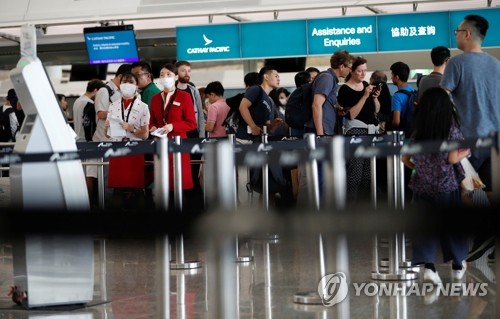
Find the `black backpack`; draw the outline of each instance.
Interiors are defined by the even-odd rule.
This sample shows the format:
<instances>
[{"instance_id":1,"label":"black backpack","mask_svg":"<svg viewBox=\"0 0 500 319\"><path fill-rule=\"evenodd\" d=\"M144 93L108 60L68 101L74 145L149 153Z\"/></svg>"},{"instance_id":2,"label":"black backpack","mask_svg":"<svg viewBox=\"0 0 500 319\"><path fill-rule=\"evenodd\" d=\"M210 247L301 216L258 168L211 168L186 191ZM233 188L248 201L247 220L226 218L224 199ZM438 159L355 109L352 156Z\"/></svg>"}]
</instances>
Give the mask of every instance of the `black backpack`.
<instances>
[{"instance_id":1,"label":"black backpack","mask_svg":"<svg viewBox=\"0 0 500 319\"><path fill-rule=\"evenodd\" d=\"M303 129L306 122L312 118L312 107L314 95L313 92L313 85L314 81L304 84L297 88L292 92L288 98L286 106L285 117L285 122L291 127L297 129ZM326 70L319 73L315 78L316 80L322 73L327 73L330 71Z\"/></svg>"},{"instance_id":2,"label":"black backpack","mask_svg":"<svg viewBox=\"0 0 500 319\"><path fill-rule=\"evenodd\" d=\"M2 109L0 113L0 142L7 142L11 141L15 142L15 134L13 137L12 134L10 120L10 114L14 112L15 111L13 107L11 107L5 110L3 106L2 105Z\"/></svg>"},{"instance_id":3,"label":"black backpack","mask_svg":"<svg viewBox=\"0 0 500 319\"><path fill-rule=\"evenodd\" d=\"M394 93L402 93L408 96L407 104L404 113L401 114L400 123L398 130L404 131L405 137L410 138L413 128L413 116L418 99L418 90L407 91L409 90L400 89Z\"/></svg>"},{"instance_id":4,"label":"black backpack","mask_svg":"<svg viewBox=\"0 0 500 319\"><path fill-rule=\"evenodd\" d=\"M94 103L88 101L83 110L82 123L84 129L86 142L87 141L92 141L92 139L94 132L95 132L97 123L96 122L96 114L95 107Z\"/></svg>"},{"instance_id":5,"label":"black backpack","mask_svg":"<svg viewBox=\"0 0 500 319\"><path fill-rule=\"evenodd\" d=\"M297 129L303 129L306 122L312 118L312 106L313 98L312 87L312 83L305 83L293 91L288 98L286 106L285 118L285 122L291 127Z\"/></svg>"},{"instance_id":6,"label":"black backpack","mask_svg":"<svg viewBox=\"0 0 500 319\"><path fill-rule=\"evenodd\" d=\"M230 108L229 112L224 120L222 125L226 128L226 132L229 134L236 134L240 121L244 121L241 116L239 109L240 104L245 94L246 93L239 93L232 97L226 99L226 103ZM263 89L259 85L260 89L259 94L257 100L258 101L262 100Z\"/></svg>"}]
</instances>

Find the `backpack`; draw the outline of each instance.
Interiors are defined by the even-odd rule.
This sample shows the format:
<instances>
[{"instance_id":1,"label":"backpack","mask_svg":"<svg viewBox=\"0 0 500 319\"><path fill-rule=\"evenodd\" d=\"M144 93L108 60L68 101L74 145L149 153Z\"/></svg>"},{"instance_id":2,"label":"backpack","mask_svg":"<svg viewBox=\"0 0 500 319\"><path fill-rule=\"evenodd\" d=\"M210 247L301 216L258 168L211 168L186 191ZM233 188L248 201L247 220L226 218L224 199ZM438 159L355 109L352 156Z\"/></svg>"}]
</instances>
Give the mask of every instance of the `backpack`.
<instances>
[{"instance_id":1,"label":"backpack","mask_svg":"<svg viewBox=\"0 0 500 319\"><path fill-rule=\"evenodd\" d=\"M311 119L312 115L312 106L313 98L312 87L312 83L305 83L293 91L288 98L286 106L285 118L285 122L291 127L297 129L303 129L306 122Z\"/></svg>"},{"instance_id":2,"label":"backpack","mask_svg":"<svg viewBox=\"0 0 500 319\"><path fill-rule=\"evenodd\" d=\"M97 126L96 119L96 114L95 107L94 103L88 101L83 110L82 123L84 129L86 142L87 141L92 141L92 138Z\"/></svg>"},{"instance_id":3,"label":"backpack","mask_svg":"<svg viewBox=\"0 0 500 319\"><path fill-rule=\"evenodd\" d=\"M404 132L406 138L409 138L413 130L413 116L418 99L418 90L407 91L409 90L400 89L394 93L402 93L408 96L408 98L404 113L401 114L399 129Z\"/></svg>"},{"instance_id":4,"label":"backpack","mask_svg":"<svg viewBox=\"0 0 500 319\"><path fill-rule=\"evenodd\" d=\"M314 95L313 92L313 85L314 81L304 84L297 88L289 95L286 106L285 118L285 122L291 127L297 129L303 129L306 122L312 118L312 107ZM315 78L316 79L323 73L327 73L330 71L326 70L319 73Z\"/></svg>"},{"instance_id":5,"label":"backpack","mask_svg":"<svg viewBox=\"0 0 500 319\"><path fill-rule=\"evenodd\" d=\"M15 111L13 107L11 107L5 110L3 106L2 105L2 109L0 113L0 142L7 142L11 141L15 142L15 134L13 137L12 134L10 120L10 114L14 112Z\"/></svg>"},{"instance_id":6,"label":"backpack","mask_svg":"<svg viewBox=\"0 0 500 319\"><path fill-rule=\"evenodd\" d=\"M111 98L115 92L114 90L113 92L113 90L106 82L105 87L108 91L109 99L110 104L112 101L112 99Z\"/></svg>"},{"instance_id":7,"label":"backpack","mask_svg":"<svg viewBox=\"0 0 500 319\"><path fill-rule=\"evenodd\" d=\"M227 134L236 134L240 121L244 121L240 114L239 107L242 100L245 94L243 93L239 93L232 97L226 99L226 103L230 108L228 113L222 124L226 129ZM263 89L259 85L260 89L259 94L256 101L262 100Z\"/></svg>"}]
</instances>

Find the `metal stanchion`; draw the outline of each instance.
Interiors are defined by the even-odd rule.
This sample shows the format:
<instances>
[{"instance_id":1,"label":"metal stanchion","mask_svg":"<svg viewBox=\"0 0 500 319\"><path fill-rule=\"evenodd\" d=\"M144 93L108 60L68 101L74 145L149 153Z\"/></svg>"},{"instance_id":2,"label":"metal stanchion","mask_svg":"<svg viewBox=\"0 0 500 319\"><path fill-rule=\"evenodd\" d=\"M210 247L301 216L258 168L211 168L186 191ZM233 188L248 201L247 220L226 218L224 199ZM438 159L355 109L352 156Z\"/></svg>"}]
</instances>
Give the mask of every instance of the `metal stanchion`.
<instances>
[{"instance_id":1,"label":"metal stanchion","mask_svg":"<svg viewBox=\"0 0 500 319\"><path fill-rule=\"evenodd\" d=\"M237 302L237 287L236 268L234 264L235 254L235 241L232 235L223 232L219 232L212 235L211 240L213 250L209 249L209 257L211 262L208 267L209 272L209 284L215 293L210 295L210 305L214 307L209 313L209 318L220 319L232 319L237 318L238 309L236 308ZM207 191L207 198L210 210L215 211L221 210L232 214L235 208L234 170L228 170L227 167L234 167L234 156L233 145L228 141L220 141L207 146L206 158L207 178L211 186Z\"/></svg>"},{"instance_id":2,"label":"metal stanchion","mask_svg":"<svg viewBox=\"0 0 500 319\"><path fill-rule=\"evenodd\" d=\"M266 211L267 212L269 212L269 165L267 160L264 165L262 167L262 192L263 204ZM268 144L268 137L267 126L264 126L263 129L262 138L262 142L264 145ZM268 234L266 239L274 241L277 241L279 238L278 234ZM268 154L267 151L266 154Z\"/></svg>"},{"instance_id":3,"label":"metal stanchion","mask_svg":"<svg viewBox=\"0 0 500 319\"><path fill-rule=\"evenodd\" d=\"M165 319L170 319L170 270L169 266L170 262L170 256L169 239L167 234L158 236L156 246L157 273L158 283L158 303L160 306L160 318ZM158 145L159 146L154 155L154 176L155 188L154 188L158 211L167 212L169 204L169 169L168 146L168 139L164 137L159 139Z\"/></svg>"},{"instance_id":4,"label":"metal stanchion","mask_svg":"<svg viewBox=\"0 0 500 319\"><path fill-rule=\"evenodd\" d=\"M98 198L99 208L101 209L105 209L105 193L104 168L103 164L99 165L97 165L97 174L98 194ZM97 162L104 163L103 158L99 158L98 160L97 158Z\"/></svg>"},{"instance_id":5,"label":"metal stanchion","mask_svg":"<svg viewBox=\"0 0 500 319\"><path fill-rule=\"evenodd\" d=\"M262 192L263 204L266 211L267 212L269 212L269 166L267 160L264 165L262 167ZM264 145L268 144L268 137L267 126L264 126L263 129L262 138L262 142Z\"/></svg>"},{"instance_id":6,"label":"metal stanchion","mask_svg":"<svg viewBox=\"0 0 500 319\"><path fill-rule=\"evenodd\" d=\"M347 188L346 181L345 142L344 136L339 135L332 138L329 146L332 155L331 160L325 167L325 185L327 190L331 189L332 193L324 193L331 195L326 197L331 197L336 201L332 202L328 201L325 206L328 211L341 211L345 209L346 205L346 190ZM324 234L323 239L326 244L324 245L325 265L325 273L322 277L323 296L327 296L332 292L328 292L328 286L325 280L324 276L328 274L336 274L343 273L345 277L340 277L340 285L346 287L348 281L347 277L349 273L348 250L347 238L344 233ZM336 318L343 319L350 318L350 312L349 299L345 299L340 303L336 305Z\"/></svg>"},{"instance_id":7,"label":"metal stanchion","mask_svg":"<svg viewBox=\"0 0 500 319\"><path fill-rule=\"evenodd\" d=\"M168 235L164 235L157 238L156 249L156 259L157 261L156 266L158 290L157 299L157 304L160 305L159 310L160 315L159 318L164 319L170 319L170 281L169 258L170 260L169 251L169 242ZM162 209L166 209L168 207L164 206ZM155 182L155 187L159 186Z\"/></svg>"},{"instance_id":8,"label":"metal stanchion","mask_svg":"<svg viewBox=\"0 0 500 319\"><path fill-rule=\"evenodd\" d=\"M318 169L318 165L317 160L313 158L306 163L306 169L308 188L309 201L314 204L315 211L319 211L320 207L320 199ZM323 304L322 300L316 291L312 290L313 291L302 292L296 293L293 299L294 303L305 304ZM321 279L326 274L322 234L319 234L318 238L319 256L319 272ZM310 151L314 151L316 148L316 138L315 134L304 134L304 139L306 140L307 146Z\"/></svg>"},{"instance_id":9,"label":"metal stanchion","mask_svg":"<svg viewBox=\"0 0 500 319\"><path fill-rule=\"evenodd\" d=\"M182 192L182 154L178 152L174 154L174 204L176 213L182 213L182 199L183 201ZM197 261L185 261L184 256L184 251L183 234L178 234L175 239L176 253L176 260L170 264L171 269L192 269L201 267L201 262ZM177 145L180 145L181 141L181 136L175 136L174 140Z\"/></svg>"},{"instance_id":10,"label":"metal stanchion","mask_svg":"<svg viewBox=\"0 0 500 319\"><path fill-rule=\"evenodd\" d=\"M159 149L154 155L154 175L155 185L154 189L155 193L154 195L158 204L159 209L167 211L169 204L169 169L168 146L168 139L165 137L159 139L158 146L159 144Z\"/></svg>"},{"instance_id":11,"label":"metal stanchion","mask_svg":"<svg viewBox=\"0 0 500 319\"><path fill-rule=\"evenodd\" d=\"M388 268L382 269L376 269L379 271L371 273L371 278L377 280L413 280L418 277L418 273L409 268L403 269L406 264L401 263L401 259L405 254L403 252L405 248L404 236L396 233L391 237L389 239L389 251ZM390 208L394 209L396 211L402 211L404 208L404 177L403 166L399 153L388 157L388 196ZM386 133L393 136L393 146L402 145L404 134L398 131L394 131Z\"/></svg>"},{"instance_id":12,"label":"metal stanchion","mask_svg":"<svg viewBox=\"0 0 500 319\"><path fill-rule=\"evenodd\" d=\"M236 247L235 245L236 255L236 262L249 262L253 261L254 257L251 255L244 256L240 254L239 247L239 238L238 234L236 234L235 239ZM237 167L236 163L232 166L234 167L233 172L233 183L236 184L237 182ZM238 202L237 197L238 197L237 192L232 192L234 193L234 197L233 204L234 210L236 213L237 203ZM231 145L235 145L235 135L233 134L228 134L228 139Z\"/></svg>"}]
</instances>

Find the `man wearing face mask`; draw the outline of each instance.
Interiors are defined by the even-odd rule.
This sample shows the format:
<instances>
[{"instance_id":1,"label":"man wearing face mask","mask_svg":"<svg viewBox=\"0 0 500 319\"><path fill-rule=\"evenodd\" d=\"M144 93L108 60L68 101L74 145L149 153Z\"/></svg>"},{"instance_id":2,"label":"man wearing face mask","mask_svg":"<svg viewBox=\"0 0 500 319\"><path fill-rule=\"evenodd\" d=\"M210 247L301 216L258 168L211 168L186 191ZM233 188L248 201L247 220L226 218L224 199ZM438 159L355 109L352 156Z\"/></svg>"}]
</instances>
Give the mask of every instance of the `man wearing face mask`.
<instances>
[{"instance_id":1,"label":"man wearing face mask","mask_svg":"<svg viewBox=\"0 0 500 319\"><path fill-rule=\"evenodd\" d=\"M175 87L176 75L176 68L172 63L167 63L161 67L160 72L159 84L163 87L163 91L154 95L151 99L151 104L150 108L151 116L149 124L149 131L158 135L165 135L169 138L176 136L183 138L188 138L187 133L196 128L196 121L193 103L190 94ZM181 155L182 167L182 190L193 189L193 179L189 153L184 153ZM173 154L169 151L169 183L170 191L173 191L174 184L173 165ZM174 195L169 197L173 199ZM182 197L187 199L187 196Z\"/></svg>"},{"instance_id":2,"label":"man wearing face mask","mask_svg":"<svg viewBox=\"0 0 500 319\"><path fill-rule=\"evenodd\" d=\"M135 141L148 139L149 133L149 126L150 116L148 105L140 100L137 95L137 86L138 80L134 73L123 74L120 86L120 90L122 94L122 98L111 103L109 107L106 124L107 129L107 135L114 141ZM144 154L137 154L111 158L109 164L109 175L108 186L115 189L115 206L128 209L132 208L139 209L143 208L142 202L144 198L144 194L143 190L145 186L144 165ZM110 126L116 124L114 128Z\"/></svg>"}]
</instances>

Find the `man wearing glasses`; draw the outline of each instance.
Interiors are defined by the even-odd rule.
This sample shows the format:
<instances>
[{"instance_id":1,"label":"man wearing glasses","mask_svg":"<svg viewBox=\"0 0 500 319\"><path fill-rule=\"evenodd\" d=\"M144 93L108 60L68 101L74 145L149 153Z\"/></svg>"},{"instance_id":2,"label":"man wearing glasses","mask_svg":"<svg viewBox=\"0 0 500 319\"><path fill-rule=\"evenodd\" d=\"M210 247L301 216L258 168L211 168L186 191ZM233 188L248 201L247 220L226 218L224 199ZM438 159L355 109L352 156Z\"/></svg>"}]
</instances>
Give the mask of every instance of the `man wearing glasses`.
<instances>
[{"instance_id":1,"label":"man wearing glasses","mask_svg":"<svg viewBox=\"0 0 500 319\"><path fill-rule=\"evenodd\" d=\"M457 46L463 53L450 59L445 70L440 85L451 94L461 121L461 130L466 139L472 139L487 136L493 131L498 131L500 127L500 82L498 78L500 71L500 61L482 50L482 43L489 27L488 21L480 15L467 15L454 32ZM484 148L478 149L473 148L469 159L486 186L485 191L491 204L498 204L498 198L493 202L492 189L491 154L489 149ZM467 260L472 261L482 256L494 243L494 238L488 238L484 236L477 236Z\"/></svg>"},{"instance_id":2,"label":"man wearing glasses","mask_svg":"<svg viewBox=\"0 0 500 319\"><path fill-rule=\"evenodd\" d=\"M132 69L132 73L136 75L138 79L138 87L141 97L142 102L146 103L150 108L151 97L155 94L161 91L158 87L153 81L153 78L151 66L148 63L140 61L142 62L136 62L132 63L131 67Z\"/></svg>"},{"instance_id":3,"label":"man wearing glasses","mask_svg":"<svg viewBox=\"0 0 500 319\"><path fill-rule=\"evenodd\" d=\"M339 77L345 77L350 73L352 64L354 57L344 50L338 50L330 58L330 67L327 71L319 73L313 84L313 89L312 119L305 123L304 133L315 133L317 136L334 135L336 122L336 111L335 107L337 99Z\"/></svg>"},{"instance_id":4,"label":"man wearing glasses","mask_svg":"<svg viewBox=\"0 0 500 319\"><path fill-rule=\"evenodd\" d=\"M131 72L136 75L138 81L137 86L140 93L141 101L148 105L148 108L151 109L151 100L152 96L162 91L153 81L153 75L151 66L146 62L141 61L139 62L135 62L131 64ZM145 165L144 171L146 188L144 189L145 195L145 203L148 208L154 208L153 193L153 188L154 173L153 166L151 165ZM145 154L145 160L149 162L153 161L153 154Z\"/></svg>"}]
</instances>

